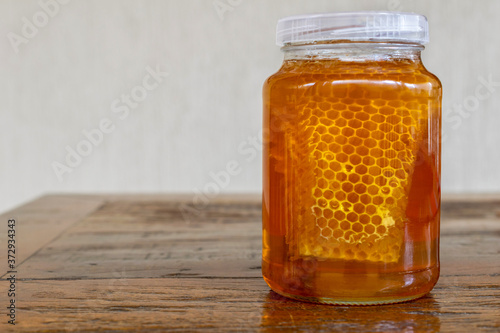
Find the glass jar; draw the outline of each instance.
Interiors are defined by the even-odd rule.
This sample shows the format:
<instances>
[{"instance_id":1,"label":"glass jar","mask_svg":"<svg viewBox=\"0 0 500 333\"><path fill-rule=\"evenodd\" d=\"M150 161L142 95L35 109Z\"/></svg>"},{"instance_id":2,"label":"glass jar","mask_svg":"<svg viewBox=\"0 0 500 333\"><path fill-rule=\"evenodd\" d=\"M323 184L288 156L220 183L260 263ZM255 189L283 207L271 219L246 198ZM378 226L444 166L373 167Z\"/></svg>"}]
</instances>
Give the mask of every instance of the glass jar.
<instances>
[{"instance_id":1,"label":"glass jar","mask_svg":"<svg viewBox=\"0 0 500 333\"><path fill-rule=\"evenodd\" d=\"M441 82L423 66L420 54L428 40L428 27L426 17L416 14L385 12L358 12L289 17L279 21L277 42L284 52L284 63L278 72L266 80L263 90L264 113L263 214L263 277L272 290L286 297L318 303L364 305L402 302L423 296L433 288L439 277L440 167L441 145Z\"/></svg>"}]
</instances>

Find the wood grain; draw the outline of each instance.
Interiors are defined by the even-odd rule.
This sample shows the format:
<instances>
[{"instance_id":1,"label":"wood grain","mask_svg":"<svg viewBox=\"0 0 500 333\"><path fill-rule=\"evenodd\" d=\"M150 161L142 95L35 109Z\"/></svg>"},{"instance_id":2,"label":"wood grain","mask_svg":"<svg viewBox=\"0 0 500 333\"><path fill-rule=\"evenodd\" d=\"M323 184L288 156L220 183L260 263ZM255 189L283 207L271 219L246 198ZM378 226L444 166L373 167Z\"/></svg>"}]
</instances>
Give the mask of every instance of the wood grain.
<instances>
[{"instance_id":1,"label":"wood grain","mask_svg":"<svg viewBox=\"0 0 500 333\"><path fill-rule=\"evenodd\" d=\"M257 331L396 332L500 332L500 198L489 196L482 200L455 197L443 203L441 246L441 278L432 293L417 301L401 304L371 307L349 307L320 305L291 301L271 292L261 277L260 266L261 247L260 202L257 196L220 196L208 205L196 206L186 196L91 196L46 196L1 217L14 216L25 225L25 231L18 235L19 248L27 253L18 269L17 324L13 329L4 318L0 324L1 332L118 331L212 331L216 332ZM7 280L0 282L0 306L6 303ZM192 208L186 220L186 205ZM52 233L39 231L46 228L54 229Z\"/></svg>"},{"instance_id":2,"label":"wood grain","mask_svg":"<svg viewBox=\"0 0 500 333\"><path fill-rule=\"evenodd\" d=\"M23 206L4 214L0 215L0 220L2 224L0 235L0 248L5 249L7 238L7 220L13 218L17 220L16 229L17 236L25 240L22 247L17 254L17 259L18 263L22 262L46 244L55 239L68 228L96 209L103 204L103 199L92 197L54 196L46 196L34 201L28 205ZM7 251L0 251L0 266L2 270L1 274L6 271L6 259Z\"/></svg>"}]
</instances>

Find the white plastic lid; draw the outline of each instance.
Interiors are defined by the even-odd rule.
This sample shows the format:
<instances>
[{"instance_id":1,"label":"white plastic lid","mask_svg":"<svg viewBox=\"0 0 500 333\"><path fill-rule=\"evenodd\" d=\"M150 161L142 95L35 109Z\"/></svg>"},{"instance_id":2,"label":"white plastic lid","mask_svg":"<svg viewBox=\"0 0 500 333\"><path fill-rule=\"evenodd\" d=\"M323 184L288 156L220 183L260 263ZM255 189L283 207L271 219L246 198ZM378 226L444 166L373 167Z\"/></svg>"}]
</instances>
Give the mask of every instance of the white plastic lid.
<instances>
[{"instance_id":1,"label":"white plastic lid","mask_svg":"<svg viewBox=\"0 0 500 333\"><path fill-rule=\"evenodd\" d=\"M296 43L308 43L322 41L336 41L340 40L355 41L396 42L423 44L429 43L428 25L427 18L422 15L412 13L373 11L369 12L344 12L294 16L282 18L278 21L276 43L280 46Z\"/></svg>"}]
</instances>

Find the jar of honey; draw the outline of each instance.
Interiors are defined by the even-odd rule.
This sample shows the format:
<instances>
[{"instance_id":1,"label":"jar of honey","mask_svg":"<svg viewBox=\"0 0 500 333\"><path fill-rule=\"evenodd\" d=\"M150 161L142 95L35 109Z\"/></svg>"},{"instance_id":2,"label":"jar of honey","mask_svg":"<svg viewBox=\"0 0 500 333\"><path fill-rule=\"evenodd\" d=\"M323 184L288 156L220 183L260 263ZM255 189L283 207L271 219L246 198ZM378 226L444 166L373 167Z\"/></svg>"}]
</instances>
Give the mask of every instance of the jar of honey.
<instances>
[{"instance_id":1,"label":"jar of honey","mask_svg":"<svg viewBox=\"0 0 500 333\"><path fill-rule=\"evenodd\" d=\"M278 24L277 41L284 53L284 63L278 72L267 79L263 89L264 118L263 203L263 277L272 290L284 296L299 300L329 304L366 305L402 302L418 298L428 293L437 282L439 273L440 170L441 158L441 82L422 65L421 52L428 41L428 23L425 17L417 14L388 12L355 12L298 16L281 19Z\"/></svg>"}]
</instances>

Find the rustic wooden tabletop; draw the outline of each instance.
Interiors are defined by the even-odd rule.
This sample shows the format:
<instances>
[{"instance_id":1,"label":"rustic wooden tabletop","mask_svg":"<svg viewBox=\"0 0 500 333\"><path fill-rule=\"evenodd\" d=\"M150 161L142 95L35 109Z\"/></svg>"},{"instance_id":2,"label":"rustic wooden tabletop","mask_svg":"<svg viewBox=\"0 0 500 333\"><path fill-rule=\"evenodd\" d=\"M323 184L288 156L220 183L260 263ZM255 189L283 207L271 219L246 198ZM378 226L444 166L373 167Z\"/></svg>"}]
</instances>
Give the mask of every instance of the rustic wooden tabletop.
<instances>
[{"instance_id":1,"label":"rustic wooden tabletop","mask_svg":"<svg viewBox=\"0 0 500 333\"><path fill-rule=\"evenodd\" d=\"M0 261L2 278L0 282L1 332L116 331L245 331L402 332L500 332L500 196L458 196L445 198L442 207L441 260L441 278L430 295L409 303L369 307L330 306L297 302L283 298L270 291L261 276L261 204L258 196L219 196L206 203L201 201L194 205L190 196L51 195L43 197L2 215ZM14 273L8 273L8 249L9 239L15 239ZM8 323L12 316L11 300L15 301L15 326ZM15 219L15 233L9 232L8 219ZM8 291L13 288L16 296L10 296ZM8 280L12 274L17 280Z\"/></svg>"}]
</instances>

